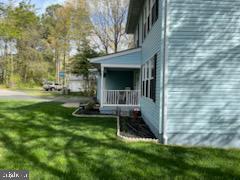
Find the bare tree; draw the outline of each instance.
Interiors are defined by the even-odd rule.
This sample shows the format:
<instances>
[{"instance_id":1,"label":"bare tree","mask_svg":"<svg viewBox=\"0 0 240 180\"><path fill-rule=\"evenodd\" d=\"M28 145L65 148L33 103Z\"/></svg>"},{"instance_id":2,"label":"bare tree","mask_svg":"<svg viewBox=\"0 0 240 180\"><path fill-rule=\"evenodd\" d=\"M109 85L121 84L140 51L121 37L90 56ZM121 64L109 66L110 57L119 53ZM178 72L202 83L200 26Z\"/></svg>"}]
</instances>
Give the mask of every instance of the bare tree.
<instances>
[{"instance_id":1,"label":"bare tree","mask_svg":"<svg viewBox=\"0 0 240 180\"><path fill-rule=\"evenodd\" d=\"M95 38L96 36L107 54L111 50L115 52L116 52L125 45L128 40L127 36L125 32L125 26L127 18L128 2L128 0L93 0L94 3L90 4L90 8L92 11L91 17L92 23L94 27L94 30Z\"/></svg>"}]
</instances>

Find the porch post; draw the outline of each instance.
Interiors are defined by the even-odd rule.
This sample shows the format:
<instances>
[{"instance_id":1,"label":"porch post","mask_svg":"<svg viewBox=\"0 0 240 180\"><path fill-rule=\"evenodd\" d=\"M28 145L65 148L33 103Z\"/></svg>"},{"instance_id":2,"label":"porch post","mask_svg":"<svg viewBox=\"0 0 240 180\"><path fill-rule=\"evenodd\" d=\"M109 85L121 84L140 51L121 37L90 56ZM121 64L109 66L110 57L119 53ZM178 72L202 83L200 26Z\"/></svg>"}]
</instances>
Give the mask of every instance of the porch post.
<instances>
[{"instance_id":1,"label":"porch post","mask_svg":"<svg viewBox=\"0 0 240 180\"><path fill-rule=\"evenodd\" d=\"M103 98L104 94L104 66L101 65L101 107L103 107L103 103L104 97Z\"/></svg>"}]
</instances>

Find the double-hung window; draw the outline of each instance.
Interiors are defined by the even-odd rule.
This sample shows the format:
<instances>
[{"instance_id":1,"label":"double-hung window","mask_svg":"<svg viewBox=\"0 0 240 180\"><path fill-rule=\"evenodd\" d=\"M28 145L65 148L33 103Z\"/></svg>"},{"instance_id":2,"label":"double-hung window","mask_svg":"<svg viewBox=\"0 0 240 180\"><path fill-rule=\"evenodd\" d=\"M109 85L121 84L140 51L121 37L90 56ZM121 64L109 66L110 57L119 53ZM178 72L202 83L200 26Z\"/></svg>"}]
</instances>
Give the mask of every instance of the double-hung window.
<instances>
[{"instance_id":1,"label":"double-hung window","mask_svg":"<svg viewBox=\"0 0 240 180\"><path fill-rule=\"evenodd\" d=\"M148 98L152 99L155 103L156 97L156 73L157 59L157 55L156 55L153 57L145 63L142 67L142 96Z\"/></svg>"},{"instance_id":2,"label":"double-hung window","mask_svg":"<svg viewBox=\"0 0 240 180\"><path fill-rule=\"evenodd\" d=\"M158 19L159 13L159 0L147 0L145 3L143 10L143 40L145 39L147 35L150 31L153 26Z\"/></svg>"},{"instance_id":3,"label":"double-hung window","mask_svg":"<svg viewBox=\"0 0 240 180\"><path fill-rule=\"evenodd\" d=\"M145 39L147 34L147 9L148 8L144 7L144 11L143 22L143 39Z\"/></svg>"},{"instance_id":4,"label":"double-hung window","mask_svg":"<svg viewBox=\"0 0 240 180\"><path fill-rule=\"evenodd\" d=\"M145 96L145 65L143 65L141 69L142 83L141 88L142 86L142 96Z\"/></svg>"},{"instance_id":5,"label":"double-hung window","mask_svg":"<svg viewBox=\"0 0 240 180\"><path fill-rule=\"evenodd\" d=\"M149 89L150 93L150 100L151 98L154 102L156 99L156 76L157 70L156 72L157 64L157 53L150 61L151 66L150 69L150 91Z\"/></svg>"},{"instance_id":6,"label":"double-hung window","mask_svg":"<svg viewBox=\"0 0 240 180\"><path fill-rule=\"evenodd\" d=\"M151 11L152 17L152 25L154 25L154 23L158 20L159 12L159 0L152 0L152 11L151 9L152 13Z\"/></svg>"}]
</instances>

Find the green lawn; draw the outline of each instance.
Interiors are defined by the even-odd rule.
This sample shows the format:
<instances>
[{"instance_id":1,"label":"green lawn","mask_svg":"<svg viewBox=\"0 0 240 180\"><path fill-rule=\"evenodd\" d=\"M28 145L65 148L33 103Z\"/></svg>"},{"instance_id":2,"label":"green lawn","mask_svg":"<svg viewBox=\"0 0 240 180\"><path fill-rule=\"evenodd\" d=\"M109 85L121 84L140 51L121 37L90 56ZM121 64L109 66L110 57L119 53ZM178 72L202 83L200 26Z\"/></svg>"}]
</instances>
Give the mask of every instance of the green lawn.
<instances>
[{"instance_id":1,"label":"green lawn","mask_svg":"<svg viewBox=\"0 0 240 180\"><path fill-rule=\"evenodd\" d=\"M24 169L29 170L31 179L136 179L151 179L174 178L179 179L200 178L216 178L225 179L240 178L240 151L236 150L228 150L201 148L193 148L169 147L151 143L126 143L116 138L116 120L109 118L75 118L71 116L73 109L67 109L56 103L43 103L8 101L0 101L0 169Z\"/></svg>"}]
</instances>

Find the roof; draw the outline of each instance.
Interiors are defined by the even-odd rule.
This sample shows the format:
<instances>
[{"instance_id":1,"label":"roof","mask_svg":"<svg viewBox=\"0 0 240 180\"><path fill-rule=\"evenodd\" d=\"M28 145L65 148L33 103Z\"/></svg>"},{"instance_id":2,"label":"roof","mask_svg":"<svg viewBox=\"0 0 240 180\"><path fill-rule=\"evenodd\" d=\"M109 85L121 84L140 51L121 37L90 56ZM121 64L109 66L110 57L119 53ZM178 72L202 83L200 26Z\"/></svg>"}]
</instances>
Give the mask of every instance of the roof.
<instances>
[{"instance_id":1,"label":"roof","mask_svg":"<svg viewBox=\"0 0 240 180\"><path fill-rule=\"evenodd\" d=\"M144 0L130 0L129 8L128 12L128 16L126 28L126 33L130 34L134 33L136 27L138 23L138 21L142 8L143 8Z\"/></svg>"},{"instance_id":2,"label":"roof","mask_svg":"<svg viewBox=\"0 0 240 180\"><path fill-rule=\"evenodd\" d=\"M141 65L141 48L134 48L136 49L125 50L127 51L122 51L117 53L111 54L104 56L91 59L90 60L91 63L97 64L101 64L106 65L106 64L119 65Z\"/></svg>"},{"instance_id":3,"label":"roof","mask_svg":"<svg viewBox=\"0 0 240 180\"><path fill-rule=\"evenodd\" d=\"M109 59L114 58L121 56L127 55L133 53L142 51L141 50L141 48L132 48L134 49L130 49L114 53L106 55L103 56L90 59L90 62L93 63L101 63L99 62L105 60Z\"/></svg>"}]
</instances>

